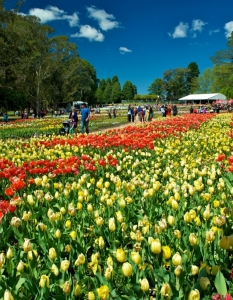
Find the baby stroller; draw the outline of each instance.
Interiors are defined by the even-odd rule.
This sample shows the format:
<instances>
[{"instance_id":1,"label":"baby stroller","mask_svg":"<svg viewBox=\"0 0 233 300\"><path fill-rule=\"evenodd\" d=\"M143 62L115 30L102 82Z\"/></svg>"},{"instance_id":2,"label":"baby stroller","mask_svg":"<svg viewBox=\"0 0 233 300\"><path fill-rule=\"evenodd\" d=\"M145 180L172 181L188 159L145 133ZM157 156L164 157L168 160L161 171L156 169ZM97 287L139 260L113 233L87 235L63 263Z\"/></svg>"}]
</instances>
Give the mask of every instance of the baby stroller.
<instances>
[{"instance_id":1,"label":"baby stroller","mask_svg":"<svg viewBox=\"0 0 233 300\"><path fill-rule=\"evenodd\" d=\"M73 126L74 126L73 122L69 121L64 121L63 123L63 127L59 129L59 134L61 135L65 135L70 133L74 133Z\"/></svg>"}]
</instances>

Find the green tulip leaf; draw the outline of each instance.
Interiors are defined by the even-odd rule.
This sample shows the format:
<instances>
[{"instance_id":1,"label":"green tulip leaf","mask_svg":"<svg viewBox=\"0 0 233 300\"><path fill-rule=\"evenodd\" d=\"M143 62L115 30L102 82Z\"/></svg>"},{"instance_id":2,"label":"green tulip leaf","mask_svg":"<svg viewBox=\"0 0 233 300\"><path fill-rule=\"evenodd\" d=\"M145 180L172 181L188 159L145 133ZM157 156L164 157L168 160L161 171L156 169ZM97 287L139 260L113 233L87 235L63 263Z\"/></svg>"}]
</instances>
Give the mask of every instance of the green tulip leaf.
<instances>
[{"instance_id":1,"label":"green tulip leaf","mask_svg":"<svg viewBox=\"0 0 233 300\"><path fill-rule=\"evenodd\" d=\"M216 288L218 292L219 293L224 296L227 294L227 288L225 279L222 273L223 272L218 271L218 272L215 279L214 283Z\"/></svg>"}]
</instances>

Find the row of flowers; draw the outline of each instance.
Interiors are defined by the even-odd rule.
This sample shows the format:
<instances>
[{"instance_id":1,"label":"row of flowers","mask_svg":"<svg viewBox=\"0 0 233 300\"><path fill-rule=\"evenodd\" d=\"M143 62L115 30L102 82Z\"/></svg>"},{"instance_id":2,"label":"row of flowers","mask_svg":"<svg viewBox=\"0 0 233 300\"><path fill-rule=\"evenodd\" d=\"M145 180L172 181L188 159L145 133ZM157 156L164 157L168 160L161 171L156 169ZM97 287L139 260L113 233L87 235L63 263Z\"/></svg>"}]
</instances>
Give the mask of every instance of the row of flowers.
<instances>
[{"instance_id":1,"label":"row of flowers","mask_svg":"<svg viewBox=\"0 0 233 300\"><path fill-rule=\"evenodd\" d=\"M0 183L2 192L0 204L1 219L0 236L1 240L0 257L1 286L0 297L7 299L57 299L78 297L82 299L207 299L214 297L230 297L232 286L231 276L233 237L232 232L233 193L231 168L233 143L230 134L231 115L216 116L185 116L152 123L138 127L113 130L103 134L72 137L48 137L43 140L34 138L28 142L20 141L15 148L15 141L11 140L1 144Z\"/></svg>"}]
</instances>

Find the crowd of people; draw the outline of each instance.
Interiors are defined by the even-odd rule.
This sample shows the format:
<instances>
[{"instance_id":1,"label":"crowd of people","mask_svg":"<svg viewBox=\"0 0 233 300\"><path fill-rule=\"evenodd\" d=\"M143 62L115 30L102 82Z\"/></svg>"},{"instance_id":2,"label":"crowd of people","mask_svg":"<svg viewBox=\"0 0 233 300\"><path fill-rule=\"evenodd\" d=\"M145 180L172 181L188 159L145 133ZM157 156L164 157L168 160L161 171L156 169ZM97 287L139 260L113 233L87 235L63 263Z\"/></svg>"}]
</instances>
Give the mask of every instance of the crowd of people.
<instances>
[{"instance_id":1,"label":"crowd of people","mask_svg":"<svg viewBox=\"0 0 233 300\"><path fill-rule=\"evenodd\" d=\"M127 110L128 122L135 122L135 117L137 116L139 121L142 122L149 122L153 119L154 115L154 110L157 110L161 112L162 117L171 116L171 115L176 116L178 112L177 106L176 105L166 106L168 105L154 106L154 107L150 105L146 106L136 106L136 107L129 105Z\"/></svg>"}]
</instances>

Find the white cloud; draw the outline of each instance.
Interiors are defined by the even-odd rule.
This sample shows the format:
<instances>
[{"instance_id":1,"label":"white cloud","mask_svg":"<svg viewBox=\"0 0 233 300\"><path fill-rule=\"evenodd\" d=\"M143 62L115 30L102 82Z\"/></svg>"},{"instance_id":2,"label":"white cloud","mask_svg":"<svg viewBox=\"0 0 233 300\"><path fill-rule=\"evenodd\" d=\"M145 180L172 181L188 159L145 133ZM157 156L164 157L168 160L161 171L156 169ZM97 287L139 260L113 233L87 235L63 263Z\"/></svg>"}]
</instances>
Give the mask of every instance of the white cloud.
<instances>
[{"instance_id":1,"label":"white cloud","mask_svg":"<svg viewBox=\"0 0 233 300\"><path fill-rule=\"evenodd\" d=\"M226 30L225 34L227 38L230 37L233 30L233 21L229 21L231 22L226 23L224 27L225 31Z\"/></svg>"},{"instance_id":2,"label":"white cloud","mask_svg":"<svg viewBox=\"0 0 233 300\"><path fill-rule=\"evenodd\" d=\"M128 53L133 51L125 47L120 47L119 49L121 54L123 54Z\"/></svg>"},{"instance_id":3,"label":"white cloud","mask_svg":"<svg viewBox=\"0 0 233 300\"><path fill-rule=\"evenodd\" d=\"M209 32L209 35L213 35L212 34L220 32L220 30L218 29L214 30L210 30Z\"/></svg>"},{"instance_id":4,"label":"white cloud","mask_svg":"<svg viewBox=\"0 0 233 300\"><path fill-rule=\"evenodd\" d=\"M195 19L197 20L193 20L192 23L192 29L190 30L195 31L197 31L202 32L204 25L208 24L199 19Z\"/></svg>"},{"instance_id":5,"label":"white cloud","mask_svg":"<svg viewBox=\"0 0 233 300\"><path fill-rule=\"evenodd\" d=\"M106 12L107 11L98 9L94 6L90 6L92 7L87 7L88 13L89 13L89 17L94 19L97 20L99 25L102 30L106 31L114 28L118 28L119 26L119 22L115 21L115 17L111 14L106 13Z\"/></svg>"},{"instance_id":6,"label":"white cloud","mask_svg":"<svg viewBox=\"0 0 233 300\"><path fill-rule=\"evenodd\" d=\"M72 34L71 37L81 37L89 39L89 41L95 41L102 42L104 39L105 38L103 34L98 30L88 25L82 25L80 28L80 32L75 34Z\"/></svg>"},{"instance_id":7,"label":"white cloud","mask_svg":"<svg viewBox=\"0 0 233 300\"><path fill-rule=\"evenodd\" d=\"M171 35L174 38L183 38L187 37L187 32L189 28L189 25L186 23L180 22L178 26L175 27L173 34L168 33L170 37Z\"/></svg>"},{"instance_id":8,"label":"white cloud","mask_svg":"<svg viewBox=\"0 0 233 300\"><path fill-rule=\"evenodd\" d=\"M71 15L67 15L67 13L63 10L61 10L54 6L47 6L45 9L35 8L29 10L29 15L33 15L38 17L41 21L41 23L46 23L51 21L60 20L67 20L69 23L70 27L73 27L78 26L79 22L79 18L76 12Z\"/></svg>"}]
</instances>

